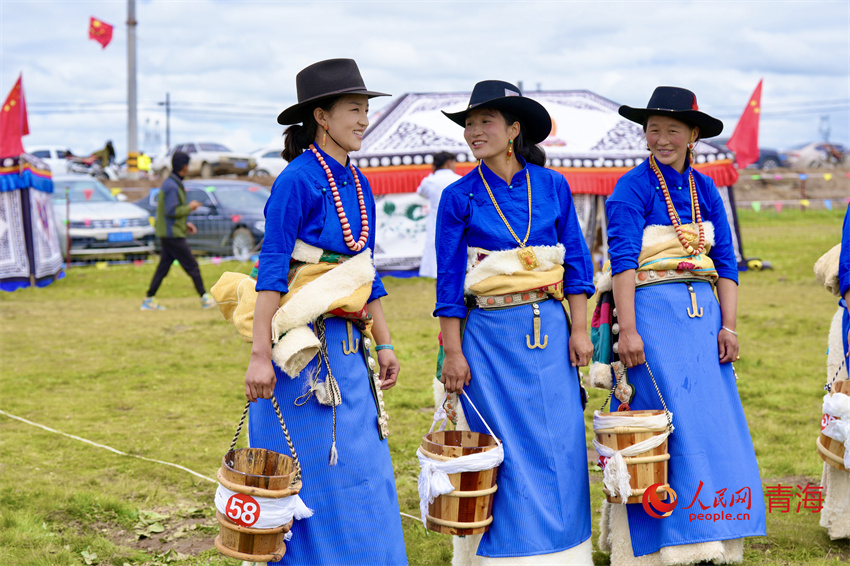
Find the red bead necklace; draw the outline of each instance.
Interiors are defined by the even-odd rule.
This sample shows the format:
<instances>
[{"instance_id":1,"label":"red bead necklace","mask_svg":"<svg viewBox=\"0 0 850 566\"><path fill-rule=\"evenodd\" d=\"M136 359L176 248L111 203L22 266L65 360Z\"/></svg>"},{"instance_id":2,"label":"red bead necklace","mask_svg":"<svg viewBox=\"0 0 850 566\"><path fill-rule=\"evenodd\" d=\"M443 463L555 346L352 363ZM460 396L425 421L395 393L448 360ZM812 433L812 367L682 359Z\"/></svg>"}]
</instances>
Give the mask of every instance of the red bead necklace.
<instances>
[{"instance_id":1,"label":"red bead necklace","mask_svg":"<svg viewBox=\"0 0 850 566\"><path fill-rule=\"evenodd\" d=\"M679 240L686 252L691 255L699 255L703 253L705 249L705 237L703 224L693 174L689 168L689 185L690 189L692 218L696 220L699 236L698 248L694 249L684 234L681 225L681 221L672 202L666 183L653 155L650 155L649 160L651 168L658 179L663 192L669 217Z\"/></svg>"},{"instance_id":2,"label":"red bead necklace","mask_svg":"<svg viewBox=\"0 0 850 566\"><path fill-rule=\"evenodd\" d=\"M349 164L355 182L359 205L361 220L361 232L359 240L356 243L353 238L349 223L339 196L336 184L331 171L323 157L312 143L309 147L318 160L325 172L332 192L334 202L342 229L345 242L348 248L355 252L361 251L365 246L369 236L368 216L361 186L357 172L353 165Z\"/></svg>"}]
</instances>

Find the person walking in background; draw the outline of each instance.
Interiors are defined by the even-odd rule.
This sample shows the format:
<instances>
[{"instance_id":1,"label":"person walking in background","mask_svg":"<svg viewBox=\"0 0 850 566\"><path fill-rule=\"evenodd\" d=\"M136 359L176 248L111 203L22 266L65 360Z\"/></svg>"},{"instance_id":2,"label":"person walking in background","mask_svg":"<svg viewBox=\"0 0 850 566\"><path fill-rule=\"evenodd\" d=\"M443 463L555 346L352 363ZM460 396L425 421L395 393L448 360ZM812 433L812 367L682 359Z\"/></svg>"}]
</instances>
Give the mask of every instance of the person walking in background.
<instances>
[{"instance_id":1,"label":"person walking in background","mask_svg":"<svg viewBox=\"0 0 850 566\"><path fill-rule=\"evenodd\" d=\"M420 264L419 277L437 278L437 263L435 242L438 210L441 194L446 187L462 177L454 172L457 163L455 154L447 152L439 152L433 156L432 173L424 178L417 189L418 194L429 201L429 209L427 221L426 241Z\"/></svg>"},{"instance_id":2,"label":"person walking in background","mask_svg":"<svg viewBox=\"0 0 850 566\"><path fill-rule=\"evenodd\" d=\"M201 306L205 309L213 307L216 303L206 291L201 276L199 266L188 244L185 236L197 233L195 225L187 221L187 216L201 205L199 201L186 202L186 195L182 182L188 171L189 155L178 151L172 156L172 173L163 183L158 196L155 233L161 243L161 254L159 263L153 277L146 297L141 306L141 310L166 310L155 301L154 297L162 282L176 259L191 278L198 293L201 297Z\"/></svg>"}]
</instances>

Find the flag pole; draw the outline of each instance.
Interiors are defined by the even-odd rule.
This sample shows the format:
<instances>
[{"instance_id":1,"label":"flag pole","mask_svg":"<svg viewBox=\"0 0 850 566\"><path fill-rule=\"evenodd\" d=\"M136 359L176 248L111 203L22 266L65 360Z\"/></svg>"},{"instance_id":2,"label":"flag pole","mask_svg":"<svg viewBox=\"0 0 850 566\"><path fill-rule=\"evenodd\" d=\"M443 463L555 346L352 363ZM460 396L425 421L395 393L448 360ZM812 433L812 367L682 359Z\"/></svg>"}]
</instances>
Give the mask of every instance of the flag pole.
<instances>
[{"instance_id":1,"label":"flag pole","mask_svg":"<svg viewBox=\"0 0 850 566\"><path fill-rule=\"evenodd\" d=\"M136 59L136 28L137 22L135 16L135 0L128 0L128 18L127 22L128 36L127 52L128 56L128 152L127 163L129 180L138 180L138 169L137 165L138 153L137 118Z\"/></svg>"}]
</instances>

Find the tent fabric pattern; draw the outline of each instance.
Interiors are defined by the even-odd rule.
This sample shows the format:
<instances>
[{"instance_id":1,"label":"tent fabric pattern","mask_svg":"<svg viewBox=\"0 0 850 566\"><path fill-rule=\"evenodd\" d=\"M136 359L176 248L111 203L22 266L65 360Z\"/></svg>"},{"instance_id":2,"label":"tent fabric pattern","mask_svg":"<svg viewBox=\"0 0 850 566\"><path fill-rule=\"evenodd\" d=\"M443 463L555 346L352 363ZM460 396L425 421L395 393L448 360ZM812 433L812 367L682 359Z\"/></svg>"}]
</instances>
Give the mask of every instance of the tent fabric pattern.
<instances>
[{"instance_id":1,"label":"tent fabric pattern","mask_svg":"<svg viewBox=\"0 0 850 566\"><path fill-rule=\"evenodd\" d=\"M43 287L64 276L62 269L62 256L51 196L53 185L49 170L40 160L25 156L3 159L0 169L0 291L11 291L30 286Z\"/></svg>"},{"instance_id":2,"label":"tent fabric pattern","mask_svg":"<svg viewBox=\"0 0 850 566\"><path fill-rule=\"evenodd\" d=\"M525 95L541 103L552 116L553 127L548 138L541 144L547 153L547 166L563 174L575 194L609 195L622 175L648 157L643 131L639 125L624 119L617 112L618 104L586 90L525 92ZM447 151L458 155L458 173L463 174L471 170L475 161L463 137L463 130L444 116L440 111L460 110L469 100L469 93L407 93L380 112L372 127L366 132L361 149L350 156L368 178L375 195L413 192L424 177L430 173L431 156L436 152ZM714 179L717 186L733 184L738 177L730 155L707 142L698 142L696 149L696 168Z\"/></svg>"}]
</instances>

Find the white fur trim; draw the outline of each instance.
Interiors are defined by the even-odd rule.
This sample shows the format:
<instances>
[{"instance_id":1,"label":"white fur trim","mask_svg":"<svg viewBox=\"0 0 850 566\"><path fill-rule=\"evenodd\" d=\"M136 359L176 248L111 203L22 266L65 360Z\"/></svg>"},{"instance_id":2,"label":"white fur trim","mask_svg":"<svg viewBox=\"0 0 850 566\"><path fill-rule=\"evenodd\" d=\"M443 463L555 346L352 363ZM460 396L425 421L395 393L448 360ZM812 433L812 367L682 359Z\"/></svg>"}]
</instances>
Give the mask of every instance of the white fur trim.
<instances>
[{"instance_id":1,"label":"white fur trim","mask_svg":"<svg viewBox=\"0 0 850 566\"><path fill-rule=\"evenodd\" d=\"M596 285L596 289L598 293L602 293L612 291L613 287L613 278L610 269L602 273L598 278Z\"/></svg>"},{"instance_id":2,"label":"white fur trim","mask_svg":"<svg viewBox=\"0 0 850 566\"><path fill-rule=\"evenodd\" d=\"M293 329L313 321L326 312L335 300L350 295L362 286L371 282L376 274L371 259L371 251L368 249L302 287L289 301L277 310L272 319L272 335L274 343L284 334L289 335ZM291 373L285 368L301 366L300 362L291 364L284 361L283 365L275 361L292 378L299 372ZM279 360L286 352L291 354L291 348L285 347L278 356ZM315 351L306 362L314 356Z\"/></svg>"},{"instance_id":3,"label":"white fur trim","mask_svg":"<svg viewBox=\"0 0 850 566\"><path fill-rule=\"evenodd\" d=\"M322 249L306 243L300 240L296 240L293 251L290 258L300 261L313 264L319 263L320 260L323 253Z\"/></svg>"},{"instance_id":4,"label":"white fur trim","mask_svg":"<svg viewBox=\"0 0 850 566\"><path fill-rule=\"evenodd\" d=\"M593 362L589 371L589 382L591 387L606 390L610 390L613 385L613 379L610 364L606 364L599 362Z\"/></svg>"},{"instance_id":5,"label":"white fur trim","mask_svg":"<svg viewBox=\"0 0 850 566\"><path fill-rule=\"evenodd\" d=\"M661 243L665 242L670 239L678 239L675 229L672 225L649 225L644 228L642 240L642 249ZM714 246L715 232L712 222L707 221L703 223L705 240L706 245Z\"/></svg>"},{"instance_id":6,"label":"white fur trim","mask_svg":"<svg viewBox=\"0 0 850 566\"><path fill-rule=\"evenodd\" d=\"M836 297L840 297L840 283L838 275L840 258L841 244L839 243L832 248L818 259L813 268L816 280L820 283L831 293Z\"/></svg>"},{"instance_id":7,"label":"white fur trim","mask_svg":"<svg viewBox=\"0 0 850 566\"><path fill-rule=\"evenodd\" d=\"M290 378L298 375L320 351L321 343L311 329L307 326L301 326L292 329L272 347L272 359Z\"/></svg>"},{"instance_id":8,"label":"white fur trim","mask_svg":"<svg viewBox=\"0 0 850 566\"><path fill-rule=\"evenodd\" d=\"M478 252L478 248L468 248L468 271L465 283L465 291L468 295L472 286L490 277L500 275L507 275L524 271L516 250L519 248L492 252L479 263L473 264ZM564 246L559 243L554 246L529 246L535 253L539 266L531 271L549 271L557 265L563 265L565 250Z\"/></svg>"},{"instance_id":9,"label":"white fur trim","mask_svg":"<svg viewBox=\"0 0 850 566\"><path fill-rule=\"evenodd\" d=\"M610 551L610 566L672 566L692 564L698 562L712 562L716 564L736 564L743 562L743 538L663 547L657 552L635 558L632 547L626 505L610 504L606 500L603 504L599 544L600 549Z\"/></svg>"},{"instance_id":10,"label":"white fur trim","mask_svg":"<svg viewBox=\"0 0 850 566\"><path fill-rule=\"evenodd\" d=\"M825 490L824 505L820 514L820 525L826 529L832 540L850 538L850 508L847 504L850 499L850 473L836 469L824 463L822 480L821 484ZM842 328L843 308L838 308L831 322L828 340L827 373L827 382L831 381L840 368L837 379L842 380L848 379L846 364L841 367L841 361L843 357L843 332Z\"/></svg>"}]
</instances>

